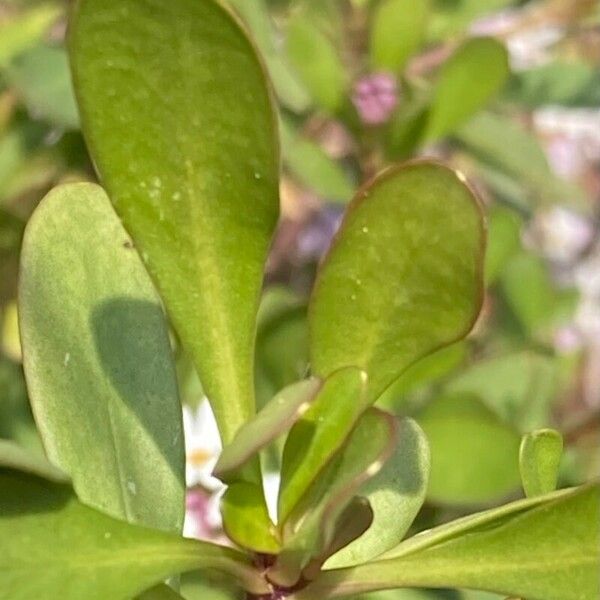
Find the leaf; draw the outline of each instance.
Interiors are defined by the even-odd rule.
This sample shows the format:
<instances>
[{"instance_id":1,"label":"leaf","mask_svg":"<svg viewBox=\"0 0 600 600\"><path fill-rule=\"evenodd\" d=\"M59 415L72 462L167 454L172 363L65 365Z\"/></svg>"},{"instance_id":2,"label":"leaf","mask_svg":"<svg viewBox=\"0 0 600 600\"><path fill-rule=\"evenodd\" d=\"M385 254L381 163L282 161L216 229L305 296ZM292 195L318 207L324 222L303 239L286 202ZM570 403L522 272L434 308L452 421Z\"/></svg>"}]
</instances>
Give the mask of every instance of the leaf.
<instances>
[{"instance_id":1,"label":"leaf","mask_svg":"<svg viewBox=\"0 0 600 600\"><path fill-rule=\"evenodd\" d=\"M332 113L336 112L341 106L345 98L347 85L347 76L337 50L329 39L312 21L309 16L300 14L292 18L288 25L286 44L287 53L301 80L315 101L323 108Z\"/></svg>"},{"instance_id":2,"label":"leaf","mask_svg":"<svg viewBox=\"0 0 600 600\"><path fill-rule=\"evenodd\" d=\"M231 443L224 448L214 469L213 474L226 483L232 483L237 479L235 471L239 469L252 457L280 435L291 428L294 423L303 415L317 396L321 386L320 380L312 378L288 386L273 398L253 419L248 422L239 430Z\"/></svg>"},{"instance_id":3,"label":"leaf","mask_svg":"<svg viewBox=\"0 0 600 600\"><path fill-rule=\"evenodd\" d=\"M425 498L429 478L430 460L428 441L420 427L411 419L399 420L398 441L393 454L379 473L367 482L360 490L360 494L366 498L374 513L373 523L365 533L330 559L326 564L327 569L360 564L372 559L396 546L403 538L421 508Z\"/></svg>"},{"instance_id":4,"label":"leaf","mask_svg":"<svg viewBox=\"0 0 600 600\"><path fill-rule=\"evenodd\" d=\"M526 333L531 336L547 333L559 322L567 320L564 316L565 311L569 317L575 312L577 297L575 290L571 293L567 290L557 290L548 270L541 258L525 251L521 251L512 258L503 271L501 279L501 284L507 303L513 311ZM522 285L525 280L527 285Z\"/></svg>"},{"instance_id":5,"label":"leaf","mask_svg":"<svg viewBox=\"0 0 600 600\"><path fill-rule=\"evenodd\" d=\"M318 273L309 308L311 365L315 374L325 376L345 366L355 365L369 374L369 394L372 402L408 367L417 360L464 337L473 325L482 302L482 266L484 243L483 217L478 203L457 173L434 163L416 162L387 170L359 193L350 205L340 229Z\"/></svg>"},{"instance_id":6,"label":"leaf","mask_svg":"<svg viewBox=\"0 0 600 600\"><path fill-rule=\"evenodd\" d=\"M528 497L534 497L550 493L556 489L558 474L563 447L563 441L560 433L550 429L545 429L526 434L523 438L521 443L519 460L521 476L525 492Z\"/></svg>"},{"instance_id":7,"label":"leaf","mask_svg":"<svg viewBox=\"0 0 600 600\"><path fill-rule=\"evenodd\" d=\"M256 373L258 406L261 407L283 388L306 377L309 372L308 345L308 327L305 302L299 298L287 288L277 286L268 289L262 299L258 315L258 327L256 341Z\"/></svg>"},{"instance_id":8,"label":"leaf","mask_svg":"<svg viewBox=\"0 0 600 600\"><path fill-rule=\"evenodd\" d=\"M550 410L558 392L559 383L557 366L552 358L532 351L521 351L498 356L476 362L449 382L445 390L451 394L471 394L477 396L503 420L518 428L522 432L546 426L550 416Z\"/></svg>"},{"instance_id":9,"label":"leaf","mask_svg":"<svg viewBox=\"0 0 600 600\"><path fill-rule=\"evenodd\" d=\"M43 458L30 453L13 442L6 440L0 439L0 468L7 468L19 471L23 471L56 482L68 482L69 478L60 470Z\"/></svg>"},{"instance_id":10,"label":"leaf","mask_svg":"<svg viewBox=\"0 0 600 600\"><path fill-rule=\"evenodd\" d=\"M373 13L370 33L371 43L371 62L375 68L396 72L400 72L408 60L420 47L423 42L430 11L430 0L419 0L411 2L404 0L385 0L376 6Z\"/></svg>"},{"instance_id":11,"label":"leaf","mask_svg":"<svg viewBox=\"0 0 600 600\"><path fill-rule=\"evenodd\" d=\"M431 142L448 134L485 106L489 101L503 86L509 75L508 55L504 45L492 38L481 37L469 39L461 45L441 68L435 87L428 123L424 136L426 141Z\"/></svg>"},{"instance_id":12,"label":"leaf","mask_svg":"<svg viewBox=\"0 0 600 600\"><path fill-rule=\"evenodd\" d=\"M14 58L26 51L36 44L62 12L60 7L53 2L44 2L36 6L30 7L17 17L4 22L0 26L0 66L4 66Z\"/></svg>"},{"instance_id":13,"label":"leaf","mask_svg":"<svg viewBox=\"0 0 600 600\"><path fill-rule=\"evenodd\" d=\"M222 500L221 507L225 530L230 539L240 546L260 553L275 554L280 550L281 544L276 527L271 521L263 497L262 487L252 483L240 482L232 484L228 487Z\"/></svg>"},{"instance_id":14,"label":"leaf","mask_svg":"<svg viewBox=\"0 0 600 600\"><path fill-rule=\"evenodd\" d=\"M501 174L507 175L521 183L534 200L563 201L566 195L579 203L582 198L582 194L578 187L559 179L550 168L545 153L536 137L510 118L489 112L482 111L454 132L454 136L472 153L484 160Z\"/></svg>"},{"instance_id":15,"label":"leaf","mask_svg":"<svg viewBox=\"0 0 600 600\"><path fill-rule=\"evenodd\" d=\"M563 492L538 499L521 501L446 525L414 537L400 545L388 558L349 569L328 571L309 587L292 596L292 600L307 600L311 598L336 598L373 590L397 587L460 587L493 591L506 595L543 600L596 600L600 583L600 573L598 569L600 525L600 487L596 485L577 489L568 493Z\"/></svg>"},{"instance_id":16,"label":"leaf","mask_svg":"<svg viewBox=\"0 0 600 600\"><path fill-rule=\"evenodd\" d=\"M184 600L183 597L167 585L161 584L143 593L138 596L137 600Z\"/></svg>"},{"instance_id":17,"label":"leaf","mask_svg":"<svg viewBox=\"0 0 600 600\"><path fill-rule=\"evenodd\" d=\"M84 133L101 179L126 229L130 232L158 288L177 333L195 363L205 391L212 404L224 443L229 443L240 426L254 414L253 361L256 314L265 260L279 213L278 188L279 164L276 137L276 119L263 68L250 41L231 15L214 0L178 0L167 3L151 0L79 0L71 18L69 47Z\"/></svg>"},{"instance_id":18,"label":"leaf","mask_svg":"<svg viewBox=\"0 0 600 600\"><path fill-rule=\"evenodd\" d=\"M265 0L230 0L230 2L242 18L252 33L255 41L266 64L277 96L286 107L295 112L302 112L310 108L311 100L310 96L289 63L288 59L281 50L278 38L279 33L273 26L271 17Z\"/></svg>"},{"instance_id":19,"label":"leaf","mask_svg":"<svg viewBox=\"0 0 600 600\"><path fill-rule=\"evenodd\" d=\"M600 102L600 76L597 70L592 65L582 61L555 61L522 71L513 74L505 96L519 105L534 108L551 105L558 105L572 107L582 107L597 106Z\"/></svg>"},{"instance_id":20,"label":"leaf","mask_svg":"<svg viewBox=\"0 0 600 600\"><path fill-rule=\"evenodd\" d=\"M511 210L495 204L490 210L488 220L488 245L486 254L485 265L486 282L488 286L493 283L498 277L511 258L517 253L520 247L520 236L521 222L518 216Z\"/></svg>"},{"instance_id":21,"label":"leaf","mask_svg":"<svg viewBox=\"0 0 600 600\"><path fill-rule=\"evenodd\" d=\"M40 204L27 226L21 257L19 312L25 371L31 403L49 459L71 477L78 498L112 516L167 530L180 530L183 520L184 488L184 453L181 410L167 327L161 305L148 276L102 189L92 184L70 184L54 189Z\"/></svg>"},{"instance_id":22,"label":"leaf","mask_svg":"<svg viewBox=\"0 0 600 600\"><path fill-rule=\"evenodd\" d=\"M280 492L278 503L278 522L284 524L306 491L319 476L333 455L341 448L367 406L365 402L367 381L365 374L358 369L351 367L337 372L325 380L311 406L296 423L289 432L284 448L282 460Z\"/></svg>"},{"instance_id":23,"label":"leaf","mask_svg":"<svg viewBox=\"0 0 600 600\"><path fill-rule=\"evenodd\" d=\"M79 119L74 97L66 52L62 48L43 45L38 45L15 59L7 68L7 78L9 82L22 97L30 112L34 117L46 119L52 124L67 129L79 129Z\"/></svg>"},{"instance_id":24,"label":"leaf","mask_svg":"<svg viewBox=\"0 0 600 600\"><path fill-rule=\"evenodd\" d=\"M311 570L311 560L319 559L334 540L338 523L348 505L364 484L379 473L391 456L398 439L398 424L393 416L378 409L370 408L364 414L342 448L329 463L318 479L314 481L284 527L284 543L273 568L269 570L268 579L282 586L292 586L299 580L303 570L306 566Z\"/></svg>"},{"instance_id":25,"label":"leaf","mask_svg":"<svg viewBox=\"0 0 600 600\"><path fill-rule=\"evenodd\" d=\"M435 384L450 374L456 372L468 355L468 346L466 341L460 341L435 352L414 363L377 399L377 406L384 408L400 407L406 413L407 407L406 402L414 395Z\"/></svg>"},{"instance_id":26,"label":"leaf","mask_svg":"<svg viewBox=\"0 0 600 600\"><path fill-rule=\"evenodd\" d=\"M480 504L499 500L518 488L520 481L518 467L518 459L520 436L513 428L500 421L497 416L475 397L466 395L439 397L419 415L418 420L429 442L431 450L431 472L428 493L429 501L452 504Z\"/></svg>"},{"instance_id":27,"label":"leaf","mask_svg":"<svg viewBox=\"0 0 600 600\"><path fill-rule=\"evenodd\" d=\"M290 171L302 184L315 192L327 201L347 202L353 194L354 186L349 176L342 167L326 154L322 148L310 140L303 137L295 131L289 123L282 121L281 131L282 139L282 150L286 166Z\"/></svg>"},{"instance_id":28,"label":"leaf","mask_svg":"<svg viewBox=\"0 0 600 600\"><path fill-rule=\"evenodd\" d=\"M258 594L266 592L266 588L252 566L250 559L238 551L195 540L184 539L164 532L143 528L118 521L78 502L68 488L22 474L0 471L0 600L28 600L32 598L72 600L107 600L127 600L176 573L200 568L222 570L241 585Z\"/></svg>"}]
</instances>

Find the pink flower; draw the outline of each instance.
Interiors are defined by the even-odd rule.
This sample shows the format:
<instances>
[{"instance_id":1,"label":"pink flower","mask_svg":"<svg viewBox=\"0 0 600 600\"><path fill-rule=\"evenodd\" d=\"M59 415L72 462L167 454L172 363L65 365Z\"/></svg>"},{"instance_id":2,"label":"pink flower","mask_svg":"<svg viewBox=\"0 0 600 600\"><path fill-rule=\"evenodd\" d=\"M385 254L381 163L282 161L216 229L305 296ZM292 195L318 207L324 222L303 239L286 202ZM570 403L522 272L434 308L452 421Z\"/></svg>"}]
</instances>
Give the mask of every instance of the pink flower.
<instances>
[{"instance_id":1,"label":"pink flower","mask_svg":"<svg viewBox=\"0 0 600 600\"><path fill-rule=\"evenodd\" d=\"M361 78L355 84L352 100L361 119L366 125L380 125L387 122L392 115L398 104L398 85L394 76L388 73L381 72L371 74Z\"/></svg>"}]
</instances>

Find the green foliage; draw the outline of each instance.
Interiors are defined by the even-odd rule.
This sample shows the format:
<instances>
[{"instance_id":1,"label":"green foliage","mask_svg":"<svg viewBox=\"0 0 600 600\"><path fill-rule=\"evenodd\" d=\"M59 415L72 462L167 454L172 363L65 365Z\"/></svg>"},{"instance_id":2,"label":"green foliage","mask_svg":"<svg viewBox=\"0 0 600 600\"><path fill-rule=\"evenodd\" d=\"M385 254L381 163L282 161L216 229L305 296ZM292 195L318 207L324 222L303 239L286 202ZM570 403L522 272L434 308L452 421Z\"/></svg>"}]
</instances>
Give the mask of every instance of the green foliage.
<instances>
[{"instance_id":1,"label":"green foliage","mask_svg":"<svg viewBox=\"0 0 600 600\"><path fill-rule=\"evenodd\" d=\"M489 102L490 98L500 90L508 78L509 71L507 51L502 44L491 38L472 38L462 44L442 67L435 85L433 99L428 122L424 136L427 141L432 141L451 132Z\"/></svg>"},{"instance_id":2,"label":"green foliage","mask_svg":"<svg viewBox=\"0 0 600 600\"><path fill-rule=\"evenodd\" d=\"M295 596L293 600L305 600L316 597L344 597L358 592L393 587L433 587L450 586L493 590L513 596L561 600L595 599L600 583L598 568L598 541L600 534L600 485L571 492L547 496L538 500L518 502L435 529L409 540L379 560L347 571L334 571L324 574L320 580Z\"/></svg>"},{"instance_id":3,"label":"green foliage","mask_svg":"<svg viewBox=\"0 0 600 600\"><path fill-rule=\"evenodd\" d=\"M311 20L307 15L300 14L292 20L288 26L287 45L288 54L302 81L313 98L320 106L326 110L334 113L340 108L344 100L347 84L345 71L337 50L330 40Z\"/></svg>"},{"instance_id":4,"label":"green foliage","mask_svg":"<svg viewBox=\"0 0 600 600\"><path fill-rule=\"evenodd\" d=\"M577 366L577 355L557 356L550 345L557 325L572 318L574 294L557 290L543 260L521 245L520 234L537 202L583 198L577 188L554 177L538 140L515 122L513 112L549 99L574 106L593 98L594 76L580 67L567 77L559 62L510 76L506 49L498 40L467 35L471 20L508 4L507 0L403 1L270 0L208 0L76 0L71 9L68 44L77 108L59 28L48 28L63 12L52 3L14 3L0 20L0 466L0 600L107 598L148 600L361 598L365 600L499 600L493 592L534 600L594 600L600 587L600 488L593 484L555 493L559 468L565 484L582 479L572 465L579 456L571 446L561 466L562 435L546 426L566 427L562 410L552 410L567 373ZM186 422L204 394L212 403L224 448L212 474L229 486L219 500L225 536L240 550L182 538L185 483L181 402L186 403ZM314 198L345 204L357 182L379 171L391 157L411 157L417 149L444 153L453 169L425 159L385 169L357 193L320 265L315 261L326 236L317 230L305 259L295 234L319 222ZM284 219L267 266L267 290L263 293L263 272L279 214L279 122L284 170ZM489 253L484 256L486 229L482 208L463 173L474 174L489 204ZM276 516L268 513L265 493L277 474L281 478ZM90 180L92 161L104 189L92 183L59 185L36 207L39 197L56 182ZM472 515L472 508L516 497L521 483L528 498ZM589 426L585 413L581 424L566 425L568 444ZM310 190L308 206L298 206L297 186ZM326 227L333 228L341 207L329 207ZM468 339L482 307L484 282L489 286L484 313ZM21 262L17 332L16 268ZM202 483L188 500L204 502ZM192 449L188 467L200 460Z\"/></svg>"},{"instance_id":5,"label":"green foliage","mask_svg":"<svg viewBox=\"0 0 600 600\"><path fill-rule=\"evenodd\" d=\"M536 431L524 436L521 444L519 461L522 481L525 492L528 497L532 497L546 494L555 491L558 477L558 473L563 447L562 436L557 431L546 429Z\"/></svg>"},{"instance_id":6,"label":"green foliage","mask_svg":"<svg viewBox=\"0 0 600 600\"><path fill-rule=\"evenodd\" d=\"M254 411L253 352L255 321L264 264L278 214L278 164L275 116L263 69L244 33L221 6L209 0L181 0L167 5L155 2L82 0L76 5L71 22L70 43L73 70L83 126L99 175L159 290L176 331L198 369L205 390L212 403L224 439L227 443ZM252 159L239 162L251 149ZM152 61L151 72L145 67L148 60Z\"/></svg>"},{"instance_id":7,"label":"green foliage","mask_svg":"<svg viewBox=\"0 0 600 600\"><path fill-rule=\"evenodd\" d=\"M385 0L378 3L373 14L370 34L371 38L371 61L375 68L396 72L400 72L410 57L421 45L425 35L429 14L430 0L419 0L408 3L404 0Z\"/></svg>"},{"instance_id":8,"label":"green foliage","mask_svg":"<svg viewBox=\"0 0 600 600\"><path fill-rule=\"evenodd\" d=\"M2 575L1 600L28 600L33 597L50 599L79 600L83 597L95 600L110 598L130 598L174 573L201 567L226 571L239 583L259 593L265 589L251 569L251 561L238 551L128 524L111 518L80 503L68 488L15 472L0 470L0 564Z\"/></svg>"},{"instance_id":9,"label":"green foliage","mask_svg":"<svg viewBox=\"0 0 600 600\"><path fill-rule=\"evenodd\" d=\"M514 429L501 422L493 412L487 408L475 397L464 395L440 397L421 413L418 420L431 446L431 470L428 497L435 502L457 504L477 504L488 503L506 497L518 487L520 482L518 464L520 437Z\"/></svg>"},{"instance_id":10,"label":"green foliage","mask_svg":"<svg viewBox=\"0 0 600 600\"><path fill-rule=\"evenodd\" d=\"M100 187L88 184L75 184L57 188L42 202L28 226L22 252L19 305L25 370L32 405L48 457L70 476L80 499L110 515L168 530L180 530L183 520L184 471L183 434L175 374L166 324L160 302L136 252Z\"/></svg>"},{"instance_id":11,"label":"green foliage","mask_svg":"<svg viewBox=\"0 0 600 600\"><path fill-rule=\"evenodd\" d=\"M472 326L480 308L482 289L481 261L484 247L484 237L481 210L474 197L456 173L433 164L415 163L385 172L368 187L362 190L350 205L341 228L318 273L310 304L311 363L315 372L325 376L342 367L357 365L369 374L369 391L372 402L413 362L465 336Z\"/></svg>"}]
</instances>

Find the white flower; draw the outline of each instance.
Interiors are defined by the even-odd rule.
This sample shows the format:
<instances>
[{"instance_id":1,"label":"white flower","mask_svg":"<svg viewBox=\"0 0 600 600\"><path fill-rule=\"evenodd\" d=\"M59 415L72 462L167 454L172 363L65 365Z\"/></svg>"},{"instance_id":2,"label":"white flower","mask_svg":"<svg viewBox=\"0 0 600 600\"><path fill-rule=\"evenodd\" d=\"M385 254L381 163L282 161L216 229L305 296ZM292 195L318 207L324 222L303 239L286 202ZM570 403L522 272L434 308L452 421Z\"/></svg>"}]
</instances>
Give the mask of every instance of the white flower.
<instances>
[{"instance_id":1,"label":"white flower","mask_svg":"<svg viewBox=\"0 0 600 600\"><path fill-rule=\"evenodd\" d=\"M214 492L221 490L224 486L219 480L212 475L212 471L217 461L222 448L220 436L214 416L207 399L203 399L196 409L188 406L183 406L183 420L185 436L186 460L186 483L189 488L199 485Z\"/></svg>"}]
</instances>

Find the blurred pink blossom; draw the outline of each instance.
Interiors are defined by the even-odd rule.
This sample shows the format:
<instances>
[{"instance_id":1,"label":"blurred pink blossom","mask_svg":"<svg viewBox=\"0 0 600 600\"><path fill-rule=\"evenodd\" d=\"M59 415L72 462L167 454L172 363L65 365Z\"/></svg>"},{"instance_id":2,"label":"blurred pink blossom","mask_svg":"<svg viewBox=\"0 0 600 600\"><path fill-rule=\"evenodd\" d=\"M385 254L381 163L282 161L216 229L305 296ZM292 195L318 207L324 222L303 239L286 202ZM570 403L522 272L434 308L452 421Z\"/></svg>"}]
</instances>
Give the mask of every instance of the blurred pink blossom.
<instances>
[{"instance_id":1,"label":"blurred pink blossom","mask_svg":"<svg viewBox=\"0 0 600 600\"><path fill-rule=\"evenodd\" d=\"M380 72L364 76L355 83L352 100L362 121L366 124L371 125L379 125L388 121L399 103L399 94L397 81L394 76L389 73Z\"/></svg>"}]
</instances>

